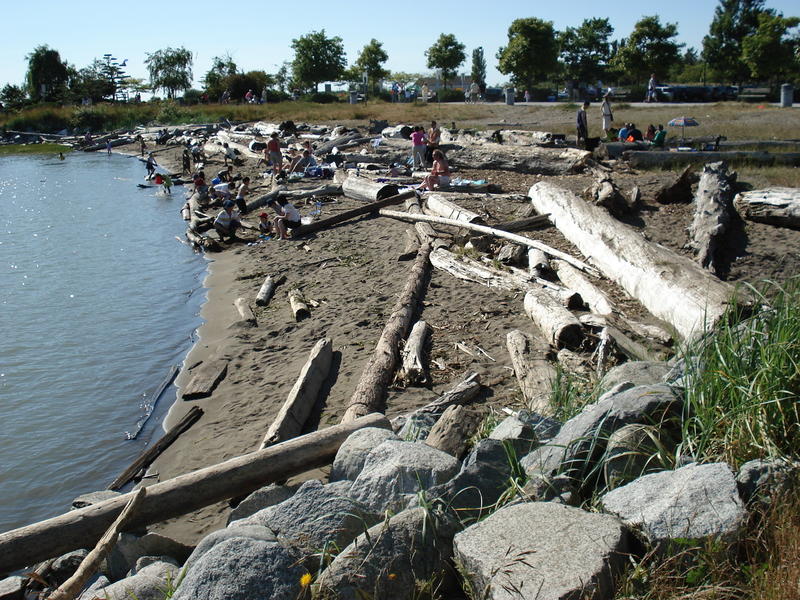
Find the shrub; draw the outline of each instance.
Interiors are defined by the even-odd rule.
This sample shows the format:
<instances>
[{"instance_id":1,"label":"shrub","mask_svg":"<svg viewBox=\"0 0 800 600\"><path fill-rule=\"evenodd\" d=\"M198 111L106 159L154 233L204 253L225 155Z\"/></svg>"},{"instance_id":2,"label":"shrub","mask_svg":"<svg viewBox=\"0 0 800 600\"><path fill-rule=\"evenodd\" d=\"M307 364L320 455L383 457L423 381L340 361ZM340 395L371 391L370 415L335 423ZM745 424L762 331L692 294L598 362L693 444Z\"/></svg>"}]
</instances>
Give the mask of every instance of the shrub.
<instances>
[{"instance_id":1,"label":"shrub","mask_svg":"<svg viewBox=\"0 0 800 600\"><path fill-rule=\"evenodd\" d=\"M462 90L458 90L449 88L445 88L438 91L438 99L442 102L463 102L465 99L464 93Z\"/></svg>"},{"instance_id":2,"label":"shrub","mask_svg":"<svg viewBox=\"0 0 800 600\"><path fill-rule=\"evenodd\" d=\"M320 92L316 92L303 96L302 100L309 102L318 103L324 104L335 103L339 101L338 97L332 93Z\"/></svg>"},{"instance_id":3,"label":"shrub","mask_svg":"<svg viewBox=\"0 0 800 600\"><path fill-rule=\"evenodd\" d=\"M75 109L70 120L70 126L74 129L84 131L99 131L105 128L106 120L103 114L92 108L82 106Z\"/></svg>"},{"instance_id":4,"label":"shrub","mask_svg":"<svg viewBox=\"0 0 800 600\"><path fill-rule=\"evenodd\" d=\"M182 99L184 105L194 105L198 104L203 93L202 91L194 89L188 89L184 94Z\"/></svg>"}]
</instances>

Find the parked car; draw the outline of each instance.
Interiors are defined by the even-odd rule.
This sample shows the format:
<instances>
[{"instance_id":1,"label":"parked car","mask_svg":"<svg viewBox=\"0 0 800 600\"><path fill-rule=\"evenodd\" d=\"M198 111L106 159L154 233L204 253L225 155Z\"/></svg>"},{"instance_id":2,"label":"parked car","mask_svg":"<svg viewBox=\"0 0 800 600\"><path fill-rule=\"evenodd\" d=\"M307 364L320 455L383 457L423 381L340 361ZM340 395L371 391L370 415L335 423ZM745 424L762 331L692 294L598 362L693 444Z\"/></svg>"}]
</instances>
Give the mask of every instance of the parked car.
<instances>
[{"instance_id":1,"label":"parked car","mask_svg":"<svg viewBox=\"0 0 800 600\"><path fill-rule=\"evenodd\" d=\"M664 85L656 87L656 97L658 101L665 102L672 102L675 98L675 92L672 86Z\"/></svg>"}]
</instances>

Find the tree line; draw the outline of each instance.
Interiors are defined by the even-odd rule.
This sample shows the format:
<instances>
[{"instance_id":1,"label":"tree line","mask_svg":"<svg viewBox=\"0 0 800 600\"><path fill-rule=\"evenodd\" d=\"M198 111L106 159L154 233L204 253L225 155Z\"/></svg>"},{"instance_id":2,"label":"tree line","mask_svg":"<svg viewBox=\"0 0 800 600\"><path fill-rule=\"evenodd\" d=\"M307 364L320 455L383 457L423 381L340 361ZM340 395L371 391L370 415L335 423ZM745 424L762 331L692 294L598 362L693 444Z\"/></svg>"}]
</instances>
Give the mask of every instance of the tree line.
<instances>
[{"instance_id":1,"label":"tree line","mask_svg":"<svg viewBox=\"0 0 800 600\"><path fill-rule=\"evenodd\" d=\"M497 68L519 89L531 89L545 82L593 83L603 81L623 85L644 83L652 72L662 81L683 82L713 81L740 85L747 81L774 83L800 76L800 18L785 15L765 6L765 0L720 0L701 49L687 48L677 42L677 23L662 23L658 15L641 17L627 37L612 40L614 30L608 18L586 18L579 26L557 31L552 22L534 17L513 20L507 32L507 43L496 53ZM323 28L292 40L293 58L271 75L262 70L242 72L230 56L215 57L211 67L201 80L203 90L192 90L194 53L184 48L167 48L145 55L150 82L115 77L115 64L97 59L81 70L62 60L57 50L41 45L28 55L28 68L24 85L6 84L0 91L0 102L11 109L32 102L77 102L87 97L95 102L115 98L120 85L133 92L143 91L162 92L170 99L182 92L187 99L219 101L226 93L239 100L249 91L279 100L289 92L316 92L319 84L328 81L365 82L375 93L386 77L406 81L419 78L419 74L393 73L384 68L389 56L376 38L363 47L354 63L348 67L342 38L327 35ZM452 33L443 33L425 52L427 67L436 71L446 88L467 60L466 47ZM471 50L471 80L486 86L486 58L481 47Z\"/></svg>"}]
</instances>

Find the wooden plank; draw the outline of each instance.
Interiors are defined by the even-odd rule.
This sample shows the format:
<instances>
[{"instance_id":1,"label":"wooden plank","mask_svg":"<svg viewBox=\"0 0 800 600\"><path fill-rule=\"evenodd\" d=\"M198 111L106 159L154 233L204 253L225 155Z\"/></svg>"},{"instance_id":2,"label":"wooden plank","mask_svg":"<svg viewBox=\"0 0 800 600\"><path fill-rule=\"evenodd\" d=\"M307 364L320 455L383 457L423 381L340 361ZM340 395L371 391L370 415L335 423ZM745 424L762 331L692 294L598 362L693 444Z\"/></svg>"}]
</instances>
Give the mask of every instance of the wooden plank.
<instances>
[{"instance_id":1,"label":"wooden plank","mask_svg":"<svg viewBox=\"0 0 800 600\"><path fill-rule=\"evenodd\" d=\"M214 358L204 362L195 370L194 375L187 384L181 395L184 400L191 400L203 398L210 396L219 383L226 376L228 365L228 360L219 358Z\"/></svg>"}]
</instances>

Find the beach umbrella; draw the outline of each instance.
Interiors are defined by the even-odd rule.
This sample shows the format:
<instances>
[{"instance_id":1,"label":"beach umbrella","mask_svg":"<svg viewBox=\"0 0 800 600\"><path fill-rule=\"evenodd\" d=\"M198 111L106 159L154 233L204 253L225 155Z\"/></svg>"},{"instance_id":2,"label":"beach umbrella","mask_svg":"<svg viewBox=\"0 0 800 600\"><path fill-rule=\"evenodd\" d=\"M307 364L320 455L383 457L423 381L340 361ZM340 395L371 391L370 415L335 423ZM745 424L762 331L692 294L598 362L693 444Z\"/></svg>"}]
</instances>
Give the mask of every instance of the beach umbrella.
<instances>
[{"instance_id":1,"label":"beach umbrella","mask_svg":"<svg viewBox=\"0 0 800 600\"><path fill-rule=\"evenodd\" d=\"M682 129L682 138L686 137L685 136L685 127L699 126L699 124L694 118L690 117L680 117L672 119L668 122L668 126L676 127L681 125Z\"/></svg>"}]
</instances>

